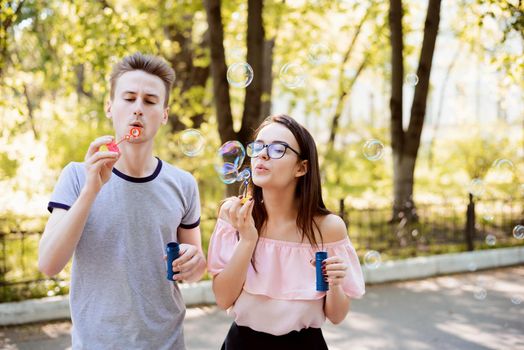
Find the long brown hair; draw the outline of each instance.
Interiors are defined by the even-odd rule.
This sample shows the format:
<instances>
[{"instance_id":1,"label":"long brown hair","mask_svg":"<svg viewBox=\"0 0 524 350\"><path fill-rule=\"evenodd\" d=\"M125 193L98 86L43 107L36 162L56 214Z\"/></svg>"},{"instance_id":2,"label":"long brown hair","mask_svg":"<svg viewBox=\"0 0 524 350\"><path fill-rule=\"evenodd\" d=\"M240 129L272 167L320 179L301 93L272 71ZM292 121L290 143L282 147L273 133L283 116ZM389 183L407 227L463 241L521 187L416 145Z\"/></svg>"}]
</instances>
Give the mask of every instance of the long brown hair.
<instances>
[{"instance_id":1,"label":"long brown hair","mask_svg":"<svg viewBox=\"0 0 524 350\"><path fill-rule=\"evenodd\" d=\"M296 222L302 236L302 240L307 239L311 245L319 246L315 236L315 227L319 234L322 244L323 238L319 228L318 224L315 220L315 216L324 216L331 213L326 207L322 199L320 174L317 149L313 138L306 128L289 116L282 114L267 117L255 131L253 138L256 138L261 129L272 123L278 123L284 126L291 131L298 143L300 150L300 160L308 160L308 165L307 172L302 176L298 180L295 192L295 198L299 199L298 214ZM251 182L251 191L254 201L253 216L256 228L260 234L268 218L267 212L263 203L263 199L262 188L257 186Z\"/></svg>"}]
</instances>

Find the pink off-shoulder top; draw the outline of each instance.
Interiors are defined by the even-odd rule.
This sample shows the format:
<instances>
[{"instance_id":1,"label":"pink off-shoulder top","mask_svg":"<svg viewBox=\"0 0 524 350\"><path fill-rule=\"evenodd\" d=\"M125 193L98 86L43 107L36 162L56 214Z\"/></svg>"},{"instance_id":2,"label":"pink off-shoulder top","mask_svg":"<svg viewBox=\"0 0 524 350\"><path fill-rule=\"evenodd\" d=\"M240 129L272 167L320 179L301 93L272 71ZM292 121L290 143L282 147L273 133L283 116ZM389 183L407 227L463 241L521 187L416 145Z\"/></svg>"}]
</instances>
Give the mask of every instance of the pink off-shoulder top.
<instances>
[{"instance_id":1,"label":"pink off-shoulder top","mask_svg":"<svg viewBox=\"0 0 524 350\"><path fill-rule=\"evenodd\" d=\"M297 243L260 237L254 254L257 272L250 264L242 292L232 307L227 311L235 317L235 322L241 326L246 326L258 331L278 335L309 327L320 328L325 320L323 305L323 299L326 293L316 291L316 271L310 261L318 250L328 251L328 256L337 255L346 261L348 267L342 286L344 293L352 298L360 298L366 291L361 267L355 250L348 238L342 240L321 245L316 249L308 243ZM208 251L208 272L214 276L220 273L228 263L238 243L238 239L234 227L224 220L219 218L211 238Z\"/></svg>"}]
</instances>

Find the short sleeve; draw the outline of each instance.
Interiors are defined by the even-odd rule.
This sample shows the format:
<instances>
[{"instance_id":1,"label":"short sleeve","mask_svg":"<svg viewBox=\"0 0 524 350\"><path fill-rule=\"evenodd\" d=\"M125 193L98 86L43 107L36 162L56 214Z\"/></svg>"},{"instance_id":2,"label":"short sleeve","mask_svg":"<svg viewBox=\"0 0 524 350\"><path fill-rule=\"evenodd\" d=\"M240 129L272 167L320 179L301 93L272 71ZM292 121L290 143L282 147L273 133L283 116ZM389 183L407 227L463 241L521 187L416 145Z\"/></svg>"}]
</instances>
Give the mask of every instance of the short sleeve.
<instances>
[{"instance_id":1,"label":"short sleeve","mask_svg":"<svg viewBox=\"0 0 524 350\"><path fill-rule=\"evenodd\" d=\"M233 253L238 242L236 231L233 226L224 220L219 218L217 222L213 233L210 239L208 250L208 272L214 276L220 273L225 267L229 261Z\"/></svg>"},{"instance_id":2,"label":"short sleeve","mask_svg":"<svg viewBox=\"0 0 524 350\"><path fill-rule=\"evenodd\" d=\"M187 205L184 216L182 218L181 222L180 227L186 229L191 229L199 226L200 222L200 200L198 187L197 183L195 179L192 175L189 175L189 179L187 182L188 189L186 193L187 196L186 201Z\"/></svg>"},{"instance_id":3,"label":"short sleeve","mask_svg":"<svg viewBox=\"0 0 524 350\"><path fill-rule=\"evenodd\" d=\"M338 256L344 260L348 266L342 287L346 295L352 298L361 298L365 292L365 284L363 274L357 254L349 239L343 243L345 244L328 245L327 252L328 250L328 256Z\"/></svg>"},{"instance_id":4,"label":"short sleeve","mask_svg":"<svg viewBox=\"0 0 524 350\"><path fill-rule=\"evenodd\" d=\"M84 171L82 163L71 162L63 169L56 184L48 205L48 209L51 213L54 208L59 208L69 210L79 196L82 187L81 180L83 177L79 172Z\"/></svg>"}]
</instances>

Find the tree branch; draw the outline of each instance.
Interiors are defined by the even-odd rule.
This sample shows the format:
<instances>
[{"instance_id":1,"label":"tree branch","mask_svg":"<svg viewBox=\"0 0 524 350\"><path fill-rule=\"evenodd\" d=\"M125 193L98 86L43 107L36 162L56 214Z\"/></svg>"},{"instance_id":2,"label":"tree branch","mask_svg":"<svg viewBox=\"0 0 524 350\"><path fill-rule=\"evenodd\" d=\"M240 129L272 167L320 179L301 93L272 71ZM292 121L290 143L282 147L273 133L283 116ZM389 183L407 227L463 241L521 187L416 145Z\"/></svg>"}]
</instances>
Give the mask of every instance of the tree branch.
<instances>
[{"instance_id":1,"label":"tree branch","mask_svg":"<svg viewBox=\"0 0 524 350\"><path fill-rule=\"evenodd\" d=\"M424 35L417 73L419 80L418 84L416 85L414 97L412 105L410 121L407 133L406 144L406 153L412 156L416 157L420 143L420 138L424 121L426 110L428 90L433 57L440 19L440 14L441 0L430 0L428 6L426 21L425 22Z\"/></svg>"}]
</instances>

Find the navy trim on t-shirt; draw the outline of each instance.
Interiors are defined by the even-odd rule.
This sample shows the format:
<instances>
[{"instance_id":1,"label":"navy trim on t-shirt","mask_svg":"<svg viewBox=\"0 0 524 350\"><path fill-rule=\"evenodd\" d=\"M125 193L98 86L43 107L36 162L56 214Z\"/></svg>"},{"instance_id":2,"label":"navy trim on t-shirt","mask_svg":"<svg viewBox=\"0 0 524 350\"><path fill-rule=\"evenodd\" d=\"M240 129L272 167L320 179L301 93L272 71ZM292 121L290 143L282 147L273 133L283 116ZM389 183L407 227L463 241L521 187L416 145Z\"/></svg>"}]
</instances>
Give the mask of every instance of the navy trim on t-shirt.
<instances>
[{"instance_id":1,"label":"navy trim on t-shirt","mask_svg":"<svg viewBox=\"0 0 524 350\"><path fill-rule=\"evenodd\" d=\"M49 202L47 207L48 211L52 213L53 209L55 208L59 208L67 210L71 209L69 208L71 207L65 204L54 202Z\"/></svg>"},{"instance_id":2,"label":"navy trim on t-shirt","mask_svg":"<svg viewBox=\"0 0 524 350\"><path fill-rule=\"evenodd\" d=\"M200 217L195 223L186 225L185 224L181 224L178 226L184 229L191 229L199 226L200 222Z\"/></svg>"},{"instance_id":3,"label":"navy trim on t-shirt","mask_svg":"<svg viewBox=\"0 0 524 350\"><path fill-rule=\"evenodd\" d=\"M142 177L140 178L127 175L121 172L115 168L113 168L112 172L117 176L127 181L137 183L143 183L151 181L155 179L159 174L161 170L162 166L162 162L158 157L154 157L159 161L156 168L152 174L146 177Z\"/></svg>"}]
</instances>

